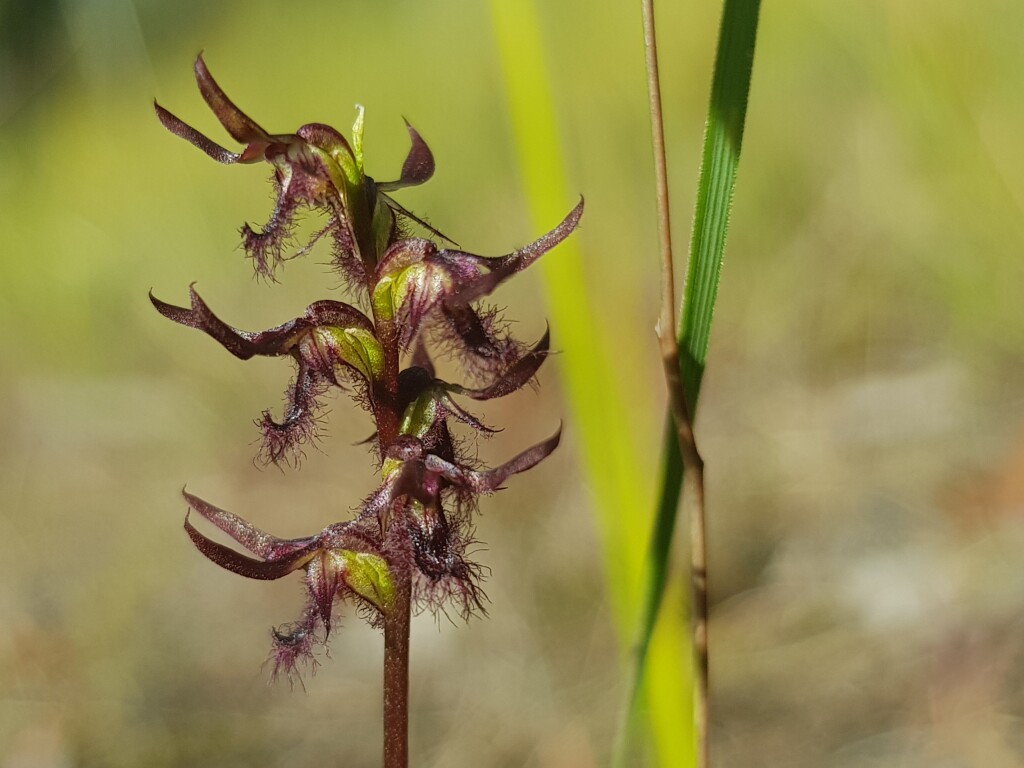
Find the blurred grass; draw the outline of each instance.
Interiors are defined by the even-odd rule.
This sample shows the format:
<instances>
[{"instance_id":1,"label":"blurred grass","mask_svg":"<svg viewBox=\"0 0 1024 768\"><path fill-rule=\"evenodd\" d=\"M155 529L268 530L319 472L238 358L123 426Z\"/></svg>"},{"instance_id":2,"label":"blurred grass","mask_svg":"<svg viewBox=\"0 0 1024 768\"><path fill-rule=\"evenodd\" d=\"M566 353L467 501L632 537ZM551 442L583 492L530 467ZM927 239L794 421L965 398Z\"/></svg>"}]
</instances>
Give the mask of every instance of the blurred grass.
<instances>
[{"instance_id":1,"label":"blurred grass","mask_svg":"<svg viewBox=\"0 0 1024 768\"><path fill-rule=\"evenodd\" d=\"M346 620L308 694L263 684L268 628L296 612L297 584L254 585L206 567L181 535L181 483L283 535L300 535L340 516L372 483L359 440L367 425L338 401L324 448L301 473L256 472L251 465L254 416L277 404L290 372L273 361L241 363L153 316L145 290L180 301L192 279L226 320L266 328L323 295L325 255L289 264L278 287L256 285L237 246L236 226L265 217L271 204L262 169L218 167L163 132L150 113L153 95L205 130L217 130L191 83L189 65L200 48L231 95L274 131L314 119L349 126L354 102L366 103L370 172L384 178L399 168L407 143L401 115L421 129L438 157L438 177L401 200L475 252L499 254L532 238L488 8L455 2L305 3L286 14L269 2L182 5L144 1L57 4L29 59L6 46L0 101L0 321L5 329L0 385L7 418L0 453L0 765L182 765L314 765L344 749L353 765L378 759L379 637ZM710 470L716 750L722 764L1021 766L1021 636L1024 446L1022 267L1024 79L1024 5L1006 0L827 5L798 0L763 16L744 163L698 426ZM465 627L414 626L414 751L423 765L537 766L598 766L616 718L620 652L577 442L570 435L551 463L490 501L480 522L492 617ZM655 250L644 94L634 6L572 2L538 7L567 189L551 221L587 193L587 215L578 237L599 347L619 362L610 375L627 400L649 510L654 494L663 384L651 343L658 289L644 262ZM679 42L663 55L671 157L697 157L719 7L663 5L660 34ZM551 360L539 398L496 403L487 418L509 428L480 452L501 459L544 433L567 411ZM543 332L539 276L528 273L499 296L528 339ZM670 179L684 228L690 219L693 168L679 161Z\"/></svg>"},{"instance_id":2,"label":"blurred grass","mask_svg":"<svg viewBox=\"0 0 1024 768\"><path fill-rule=\"evenodd\" d=\"M586 289L586 264L575 239L559 250L558 258L543 261L548 310L558 331L561 369L575 428L579 431L582 452L603 543L606 577L624 650L629 646L644 597L640 585L647 550L649 461L636 447L635 426L630 420L629 398L616 385L617 360L595 341L598 310ZM546 55L535 4L516 0L494 0L491 5L519 156L520 171L537 230L543 230L566 205L564 166ZM686 684L690 675L685 626L681 612L669 612L659 629L660 637L650 658L651 681L647 687L648 715L655 740L657 765L692 765L692 710ZM636 343L653 343L653 335L647 335Z\"/></svg>"}]
</instances>

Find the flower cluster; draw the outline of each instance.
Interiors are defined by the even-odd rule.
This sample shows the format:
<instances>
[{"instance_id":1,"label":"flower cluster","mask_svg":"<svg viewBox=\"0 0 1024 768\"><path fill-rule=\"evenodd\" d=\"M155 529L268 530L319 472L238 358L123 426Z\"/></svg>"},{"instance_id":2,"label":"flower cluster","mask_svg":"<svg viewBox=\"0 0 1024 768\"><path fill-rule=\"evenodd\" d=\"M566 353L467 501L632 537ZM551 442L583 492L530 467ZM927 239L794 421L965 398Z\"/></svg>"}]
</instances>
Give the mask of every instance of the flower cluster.
<instances>
[{"instance_id":1,"label":"flower cluster","mask_svg":"<svg viewBox=\"0 0 1024 768\"><path fill-rule=\"evenodd\" d=\"M531 382L549 352L548 333L531 348L512 338L495 310L479 305L495 288L561 242L575 229L582 214L582 201L551 233L507 255L490 258L470 254L397 203L388 193L427 181L434 172L434 156L416 129L406 124L412 145L397 181L375 182L363 167L363 112L359 108L350 141L330 126L308 123L292 134L269 134L226 97L199 56L194 73L203 98L242 152L229 152L156 103L157 116L166 128L223 164L266 162L273 167L276 202L269 221L262 228L241 227L243 245L258 275L272 280L285 260L306 253L322 237L331 239L334 265L358 306L332 300L314 302L301 316L262 332L239 331L216 316L192 287L187 308L149 297L158 312L176 323L203 331L236 357L289 356L297 369L279 419L266 410L258 422L262 432L261 456L266 462L294 464L316 434L321 398L331 387L341 388L373 417L382 484L348 521L331 524L314 536L289 541L275 537L187 492L189 508L252 554L244 554L203 535L186 515L185 529L198 550L217 565L248 578L267 580L302 571L309 601L298 620L273 630L275 670L290 672L329 636L336 602L348 600L372 623L379 625L404 589L416 605L468 615L481 608L480 566L468 558L476 498L497 490L511 476L531 468L556 449L560 432L495 468L481 468L467 457L449 428L452 419L484 433L493 431L457 402L457 397L481 401L508 395ZM440 348L452 354L474 386L457 385L437 378L430 353ZM324 225L306 246L289 255L297 215L305 210L324 217Z\"/></svg>"}]
</instances>

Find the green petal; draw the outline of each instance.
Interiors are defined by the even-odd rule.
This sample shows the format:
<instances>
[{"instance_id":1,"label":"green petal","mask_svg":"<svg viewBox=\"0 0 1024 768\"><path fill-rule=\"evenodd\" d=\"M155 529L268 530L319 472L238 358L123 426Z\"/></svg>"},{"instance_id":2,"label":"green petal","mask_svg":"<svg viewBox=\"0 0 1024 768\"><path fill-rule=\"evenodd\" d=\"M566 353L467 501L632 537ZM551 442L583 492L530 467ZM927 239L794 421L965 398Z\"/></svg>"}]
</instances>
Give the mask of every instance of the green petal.
<instances>
[{"instance_id":1,"label":"green petal","mask_svg":"<svg viewBox=\"0 0 1024 768\"><path fill-rule=\"evenodd\" d=\"M343 579L349 588L384 612L393 602L395 594L395 586L387 563L382 557L373 554L348 550L332 550L332 554L343 574Z\"/></svg>"}]
</instances>

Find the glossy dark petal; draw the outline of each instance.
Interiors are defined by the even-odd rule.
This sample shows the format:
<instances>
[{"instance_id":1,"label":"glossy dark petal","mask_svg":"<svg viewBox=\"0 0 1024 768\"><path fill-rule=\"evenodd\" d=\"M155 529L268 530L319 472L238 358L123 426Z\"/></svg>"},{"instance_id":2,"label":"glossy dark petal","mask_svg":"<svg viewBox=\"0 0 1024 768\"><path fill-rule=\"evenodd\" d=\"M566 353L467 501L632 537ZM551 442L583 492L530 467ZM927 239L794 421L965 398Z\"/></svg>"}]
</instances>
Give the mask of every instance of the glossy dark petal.
<instances>
[{"instance_id":1,"label":"glossy dark petal","mask_svg":"<svg viewBox=\"0 0 1024 768\"><path fill-rule=\"evenodd\" d=\"M400 177L398 181L378 183L377 185L379 190L388 191L423 184L431 178L435 170L434 156L426 143L411 124L406 121L406 127L411 139L412 145L403 165Z\"/></svg>"},{"instance_id":2,"label":"glossy dark petal","mask_svg":"<svg viewBox=\"0 0 1024 768\"><path fill-rule=\"evenodd\" d=\"M268 133L237 107L226 95L211 75L202 56L198 55L194 68L195 75L201 94L227 132L237 141L242 144L269 139Z\"/></svg>"},{"instance_id":3,"label":"glossy dark petal","mask_svg":"<svg viewBox=\"0 0 1024 768\"><path fill-rule=\"evenodd\" d=\"M331 126L319 123L311 123L301 126L296 133L301 138L311 144L329 153L333 153L342 150L353 156L353 152L349 143L343 135Z\"/></svg>"},{"instance_id":4,"label":"glossy dark petal","mask_svg":"<svg viewBox=\"0 0 1024 768\"><path fill-rule=\"evenodd\" d=\"M400 372L399 377L399 393L400 411L403 412L411 403L422 395L428 389L434 385L435 380L429 371L419 366L412 365Z\"/></svg>"},{"instance_id":5,"label":"glossy dark petal","mask_svg":"<svg viewBox=\"0 0 1024 768\"><path fill-rule=\"evenodd\" d=\"M423 369L432 380L435 375L435 367L431 359L426 345L421 337L417 336L413 349L411 362L411 366Z\"/></svg>"},{"instance_id":6,"label":"glossy dark petal","mask_svg":"<svg viewBox=\"0 0 1024 768\"><path fill-rule=\"evenodd\" d=\"M497 377L493 384L485 388L475 389L468 388L457 385L447 385L450 391L459 394L465 395L477 400L487 400L504 396L521 388L533 378L549 354L550 329L547 329L538 344Z\"/></svg>"},{"instance_id":7,"label":"glossy dark petal","mask_svg":"<svg viewBox=\"0 0 1024 768\"><path fill-rule=\"evenodd\" d=\"M283 577L301 567L310 555L309 551L301 550L283 559L271 561L261 561L241 554L230 548L208 538L193 527L186 515L184 527L193 543L200 552L214 563L229 571L252 579L263 580L275 580Z\"/></svg>"},{"instance_id":8,"label":"glossy dark petal","mask_svg":"<svg viewBox=\"0 0 1024 768\"><path fill-rule=\"evenodd\" d=\"M205 519L230 536L249 551L266 560L276 560L288 557L299 551L307 548L316 541L316 537L287 540L270 535L237 515L217 507L183 490L183 496L191 508Z\"/></svg>"},{"instance_id":9,"label":"glossy dark petal","mask_svg":"<svg viewBox=\"0 0 1024 768\"><path fill-rule=\"evenodd\" d=\"M424 140L412 125L406 121L406 127L411 140L411 148L404 162L400 178L401 183L405 185L419 185L429 180L435 172L435 163L433 154Z\"/></svg>"},{"instance_id":10,"label":"glossy dark petal","mask_svg":"<svg viewBox=\"0 0 1024 768\"><path fill-rule=\"evenodd\" d=\"M504 464L489 470L478 471L460 467L433 454L428 455L422 460L427 470L439 474L453 484L476 493L489 493L498 489L511 476L528 470L545 458L558 446L561 434L561 427L551 438L526 450Z\"/></svg>"},{"instance_id":11,"label":"glossy dark petal","mask_svg":"<svg viewBox=\"0 0 1024 768\"><path fill-rule=\"evenodd\" d=\"M201 150L214 160L224 164L233 164L240 161L241 155L230 151L219 145L177 117L154 101L155 110L159 120L170 132L184 139Z\"/></svg>"}]
</instances>

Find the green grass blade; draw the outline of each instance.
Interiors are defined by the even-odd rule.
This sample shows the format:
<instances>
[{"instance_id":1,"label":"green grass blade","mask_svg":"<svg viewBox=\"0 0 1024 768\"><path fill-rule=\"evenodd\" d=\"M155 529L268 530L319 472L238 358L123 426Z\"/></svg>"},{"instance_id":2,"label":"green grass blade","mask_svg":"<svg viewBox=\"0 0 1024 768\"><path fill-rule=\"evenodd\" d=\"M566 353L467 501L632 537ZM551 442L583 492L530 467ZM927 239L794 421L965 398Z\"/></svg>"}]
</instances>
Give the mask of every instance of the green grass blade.
<instances>
[{"instance_id":1,"label":"green grass blade","mask_svg":"<svg viewBox=\"0 0 1024 768\"><path fill-rule=\"evenodd\" d=\"M707 357L714 306L716 301L734 188L740 155L754 55L760 0L725 0L703 154L687 277L680 318L679 345L682 372L691 413L695 411Z\"/></svg>"},{"instance_id":2,"label":"green grass blade","mask_svg":"<svg viewBox=\"0 0 1024 768\"><path fill-rule=\"evenodd\" d=\"M725 0L704 144L685 291L683 295L678 339L681 369L691 415L695 412L706 361L743 134L759 14L759 0ZM649 668L649 648L659 620L659 609L664 600L670 555L683 477L682 461L670 416L665 440L662 484L645 575L644 606L635 651L634 689L630 694L625 722L633 721L640 697L639 692ZM616 759L624 761L627 748L622 744Z\"/></svg>"},{"instance_id":3,"label":"green grass blade","mask_svg":"<svg viewBox=\"0 0 1024 768\"><path fill-rule=\"evenodd\" d=\"M674 423L669 417L666 421L662 455L661 493L655 515L648 554L644 564L643 581L644 590L641 599L640 631L633 649L631 677L626 702L621 715L612 761L614 768L622 768L635 762L636 737L640 727L640 709L644 699L644 690L650 685L645 680L645 674L650 663L652 643L656 629L659 609L664 599L668 579L671 546L674 536L683 477L683 467ZM687 725L684 732L688 766L697 766L694 733ZM682 673L674 678L686 690L692 683L692 664L684 665ZM689 637L683 637L677 652L688 655ZM692 721L692 710L686 709L687 724Z\"/></svg>"},{"instance_id":4,"label":"green grass blade","mask_svg":"<svg viewBox=\"0 0 1024 768\"><path fill-rule=\"evenodd\" d=\"M562 353L559 362L592 493L616 624L624 647L630 642L641 610L639 586L647 549L646 532L651 513L647 498L650 481L650 461L630 449L635 443L629 418L632 405L611 384L617 380L607 348L594 342L597 312L584 288L584 265L577 237L561 245L555 258L541 260L553 330ZM576 191L567 191L555 108L536 6L529 0L492 0L491 4L520 167L536 228L543 230L561 218L574 201ZM686 686L679 685L689 672L686 629L681 615L660 622L649 653L652 682L645 690L659 763L683 768L693 765L690 700Z\"/></svg>"}]
</instances>

